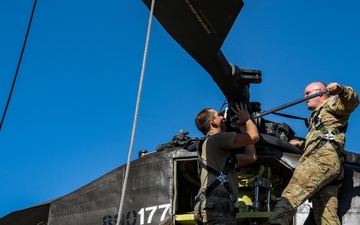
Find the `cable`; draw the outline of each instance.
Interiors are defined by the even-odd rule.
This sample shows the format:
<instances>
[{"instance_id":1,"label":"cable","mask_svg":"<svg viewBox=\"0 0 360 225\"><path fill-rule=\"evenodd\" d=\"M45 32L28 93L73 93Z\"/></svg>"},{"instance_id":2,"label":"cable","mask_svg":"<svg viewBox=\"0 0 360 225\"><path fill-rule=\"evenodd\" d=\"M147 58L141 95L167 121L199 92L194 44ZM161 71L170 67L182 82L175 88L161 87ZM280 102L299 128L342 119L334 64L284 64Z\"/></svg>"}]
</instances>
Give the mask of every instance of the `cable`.
<instances>
[{"instance_id":1,"label":"cable","mask_svg":"<svg viewBox=\"0 0 360 225\"><path fill-rule=\"evenodd\" d=\"M308 119L306 118L300 117L286 114L282 113L274 112L271 114L273 114L284 117L288 118L301 120L305 121Z\"/></svg>"},{"instance_id":2,"label":"cable","mask_svg":"<svg viewBox=\"0 0 360 225\"><path fill-rule=\"evenodd\" d=\"M138 92L137 100L134 119L132 133L130 146L128 155L128 159L126 167L124 182L122 187L122 191L121 196L119 207L118 216L117 220L116 225L119 225L121 220L122 210L127 184L129 170L132 152L134 142L134 138L135 134L137 121L140 102L142 87L144 76L145 69L146 65L147 55L149 43L150 35L152 20L153 13L155 2L155 0L152 0L150 13L148 27L146 40L142 67L140 81Z\"/></svg>"},{"instance_id":3,"label":"cable","mask_svg":"<svg viewBox=\"0 0 360 225\"><path fill-rule=\"evenodd\" d=\"M4 110L0 124L0 132L6 116L6 115L10 102L11 98L15 85L18 74L20 67L22 59L25 49L27 41L28 36L30 31L31 26L33 17L35 10L37 2L37 0L34 0L34 4L32 10L32 11L28 25L28 26L25 38L23 44L23 45L16 70L12 84L9 95L8 96L7 102Z\"/></svg>"}]
</instances>

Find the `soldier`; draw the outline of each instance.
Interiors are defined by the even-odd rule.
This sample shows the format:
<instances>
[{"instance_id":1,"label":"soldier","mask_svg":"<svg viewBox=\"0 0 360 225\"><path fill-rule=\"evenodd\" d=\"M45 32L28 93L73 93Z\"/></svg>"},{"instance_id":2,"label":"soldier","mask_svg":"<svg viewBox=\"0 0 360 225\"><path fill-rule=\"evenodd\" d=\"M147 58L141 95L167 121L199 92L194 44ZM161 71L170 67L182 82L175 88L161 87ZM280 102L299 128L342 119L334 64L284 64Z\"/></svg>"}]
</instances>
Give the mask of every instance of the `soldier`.
<instances>
[{"instance_id":1,"label":"soldier","mask_svg":"<svg viewBox=\"0 0 360 225\"><path fill-rule=\"evenodd\" d=\"M346 86L342 86L337 83L331 83L327 86L321 82L315 82L310 84L306 87L304 95L307 96L327 89L328 94L324 94L306 101L309 110L313 111L311 115L308 134L305 141L291 140L290 143L298 147L304 151L289 183L282 193L280 201L276 204L275 208L270 217L268 224L272 224L288 225L292 219L296 212L297 207L305 201L311 198L313 208L314 218L317 225L339 225L340 221L337 214L338 204L338 195L342 180L344 176L343 163L345 155L344 145L345 143L345 133L350 114L355 110L359 103L359 99L357 93L350 87Z\"/></svg>"},{"instance_id":2,"label":"soldier","mask_svg":"<svg viewBox=\"0 0 360 225\"><path fill-rule=\"evenodd\" d=\"M199 130L207 137L200 148L201 151L199 163L201 167L200 179L201 183L199 192L195 200L194 215L196 224L215 224L219 225L224 224L236 225L236 213L234 205L237 200L238 190L238 183L235 168L236 164L242 166L252 163L258 158L253 144L258 141L259 137L256 125L252 121L245 105L241 104L235 104L236 109L232 108L233 112L238 116L240 122L237 124L232 124L232 127L240 129L241 133L233 132L226 132L226 125L222 117L216 110L208 108L203 110L196 116L195 123ZM231 155L231 150L246 146L243 154L236 154L235 157Z\"/></svg>"}]
</instances>

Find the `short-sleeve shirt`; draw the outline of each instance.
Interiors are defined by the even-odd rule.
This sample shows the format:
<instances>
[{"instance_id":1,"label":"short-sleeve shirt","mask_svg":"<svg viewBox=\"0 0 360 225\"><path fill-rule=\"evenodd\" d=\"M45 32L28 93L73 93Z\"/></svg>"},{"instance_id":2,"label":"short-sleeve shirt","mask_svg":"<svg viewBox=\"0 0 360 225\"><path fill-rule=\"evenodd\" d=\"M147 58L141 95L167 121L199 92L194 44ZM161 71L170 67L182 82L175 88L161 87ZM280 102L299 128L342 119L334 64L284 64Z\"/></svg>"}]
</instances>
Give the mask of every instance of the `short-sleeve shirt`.
<instances>
[{"instance_id":1,"label":"short-sleeve shirt","mask_svg":"<svg viewBox=\"0 0 360 225\"><path fill-rule=\"evenodd\" d=\"M201 159L204 164L220 172L222 172L230 155L237 133L235 132L219 132L208 137L204 142L202 146L202 152ZM203 192L216 180L216 176L213 174L208 172L206 169L202 168L200 177L201 185L199 193ZM227 177L234 199L237 199L238 193L238 182L235 170L235 168L232 168L229 173ZM226 191L225 187L223 185L219 185L215 189Z\"/></svg>"}]
</instances>

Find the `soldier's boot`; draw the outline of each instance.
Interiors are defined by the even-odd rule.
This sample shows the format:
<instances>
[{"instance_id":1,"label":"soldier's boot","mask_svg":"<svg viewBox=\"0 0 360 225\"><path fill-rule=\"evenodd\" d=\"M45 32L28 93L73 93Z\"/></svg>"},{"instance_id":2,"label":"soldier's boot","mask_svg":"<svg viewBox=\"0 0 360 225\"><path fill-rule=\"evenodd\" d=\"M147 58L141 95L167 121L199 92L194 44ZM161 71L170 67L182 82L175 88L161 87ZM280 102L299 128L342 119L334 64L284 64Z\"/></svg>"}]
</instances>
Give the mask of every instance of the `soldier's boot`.
<instances>
[{"instance_id":1,"label":"soldier's boot","mask_svg":"<svg viewBox=\"0 0 360 225\"><path fill-rule=\"evenodd\" d=\"M290 221L292 220L294 215L296 211L288 200L289 199L284 198L280 198L282 199L276 204L275 208L271 214L268 221L268 225L289 225Z\"/></svg>"}]
</instances>

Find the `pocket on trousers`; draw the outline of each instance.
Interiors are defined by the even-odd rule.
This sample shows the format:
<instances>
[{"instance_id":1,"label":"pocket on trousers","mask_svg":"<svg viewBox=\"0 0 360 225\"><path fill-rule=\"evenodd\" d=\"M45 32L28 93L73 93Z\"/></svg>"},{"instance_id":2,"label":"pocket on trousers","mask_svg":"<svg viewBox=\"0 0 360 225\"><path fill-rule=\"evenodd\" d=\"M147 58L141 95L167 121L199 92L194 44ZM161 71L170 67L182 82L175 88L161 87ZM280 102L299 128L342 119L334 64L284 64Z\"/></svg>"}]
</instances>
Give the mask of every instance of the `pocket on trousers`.
<instances>
[{"instance_id":1,"label":"pocket on trousers","mask_svg":"<svg viewBox=\"0 0 360 225\"><path fill-rule=\"evenodd\" d=\"M208 198L203 201L198 202L195 206L194 209L194 220L198 222L202 222L204 221L204 215L206 218L206 213L204 212L207 210L212 210L216 208L216 204L214 201L210 201L212 200ZM205 217L205 221L206 219Z\"/></svg>"},{"instance_id":2,"label":"pocket on trousers","mask_svg":"<svg viewBox=\"0 0 360 225\"><path fill-rule=\"evenodd\" d=\"M209 198L204 201L203 201L202 205L203 203L202 209L215 209L216 205L216 203L212 201L211 202L211 197Z\"/></svg>"}]
</instances>

